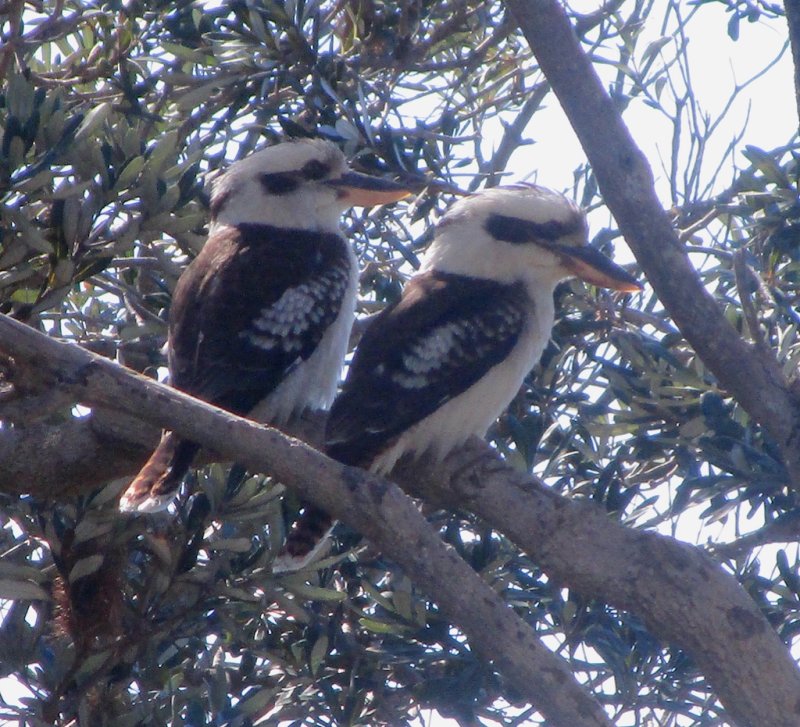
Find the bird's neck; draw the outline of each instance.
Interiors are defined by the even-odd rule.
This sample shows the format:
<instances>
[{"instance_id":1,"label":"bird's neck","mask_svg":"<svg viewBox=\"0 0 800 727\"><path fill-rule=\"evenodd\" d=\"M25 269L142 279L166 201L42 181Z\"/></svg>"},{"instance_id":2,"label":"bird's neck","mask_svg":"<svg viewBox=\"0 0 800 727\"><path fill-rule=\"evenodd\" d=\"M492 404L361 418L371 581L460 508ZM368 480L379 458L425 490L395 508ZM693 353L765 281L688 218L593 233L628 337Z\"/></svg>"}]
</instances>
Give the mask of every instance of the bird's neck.
<instances>
[{"instance_id":1,"label":"bird's neck","mask_svg":"<svg viewBox=\"0 0 800 727\"><path fill-rule=\"evenodd\" d=\"M211 223L216 226L237 226L243 223L268 225L273 227L289 229L297 229L330 233L338 233L340 217L343 211L341 204L336 204L330 199L323 199L315 195L292 195L291 200L279 197L265 199L261 194L251 195L241 193L231 196L218 215Z\"/></svg>"}]
</instances>

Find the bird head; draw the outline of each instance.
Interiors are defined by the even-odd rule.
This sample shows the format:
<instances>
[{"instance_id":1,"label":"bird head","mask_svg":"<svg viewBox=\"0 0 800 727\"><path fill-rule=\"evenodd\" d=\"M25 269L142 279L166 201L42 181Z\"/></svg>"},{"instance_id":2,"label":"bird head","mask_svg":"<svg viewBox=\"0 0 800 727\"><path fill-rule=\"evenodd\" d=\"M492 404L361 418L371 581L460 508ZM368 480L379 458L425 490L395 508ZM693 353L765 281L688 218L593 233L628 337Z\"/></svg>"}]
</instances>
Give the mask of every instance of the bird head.
<instances>
[{"instance_id":1,"label":"bird head","mask_svg":"<svg viewBox=\"0 0 800 727\"><path fill-rule=\"evenodd\" d=\"M562 194L536 185L520 184L484 190L457 201L448 211L437 226L433 242L427 253L423 268L505 282L522 281L537 289L547 288L552 290L559 281L576 276L594 285L630 292L642 289L632 276L588 244L588 228L585 215L577 205Z\"/></svg>"},{"instance_id":2,"label":"bird head","mask_svg":"<svg viewBox=\"0 0 800 727\"><path fill-rule=\"evenodd\" d=\"M331 232L338 230L340 215L351 206L371 206L396 201L408 195L410 190L394 182L354 172L349 169L341 151L332 143L317 138L282 143L262 150L234 163L212 183L211 206L212 223L223 224L259 223L288 228L317 230Z\"/></svg>"}]
</instances>

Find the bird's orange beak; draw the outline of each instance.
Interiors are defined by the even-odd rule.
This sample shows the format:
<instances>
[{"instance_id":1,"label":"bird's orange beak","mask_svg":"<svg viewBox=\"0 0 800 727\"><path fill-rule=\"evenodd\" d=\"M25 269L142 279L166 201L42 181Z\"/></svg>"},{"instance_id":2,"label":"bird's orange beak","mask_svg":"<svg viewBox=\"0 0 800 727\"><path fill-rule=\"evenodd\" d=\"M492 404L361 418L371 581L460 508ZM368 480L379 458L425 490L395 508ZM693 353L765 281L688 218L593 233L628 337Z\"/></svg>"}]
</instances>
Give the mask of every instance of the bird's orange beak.
<instances>
[{"instance_id":1,"label":"bird's orange beak","mask_svg":"<svg viewBox=\"0 0 800 727\"><path fill-rule=\"evenodd\" d=\"M397 201L411 194L411 190L398 183L384 179L350 171L338 178L325 182L330 186L336 188L341 198L356 206L373 206L385 204Z\"/></svg>"}]
</instances>

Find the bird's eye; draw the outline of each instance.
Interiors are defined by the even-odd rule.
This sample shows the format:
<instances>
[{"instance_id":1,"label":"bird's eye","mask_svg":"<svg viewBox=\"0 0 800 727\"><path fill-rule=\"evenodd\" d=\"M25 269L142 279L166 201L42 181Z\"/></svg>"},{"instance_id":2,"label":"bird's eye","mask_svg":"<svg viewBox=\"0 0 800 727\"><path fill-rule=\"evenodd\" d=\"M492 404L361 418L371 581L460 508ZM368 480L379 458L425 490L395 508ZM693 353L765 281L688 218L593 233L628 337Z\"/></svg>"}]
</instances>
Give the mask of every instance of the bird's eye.
<instances>
[{"instance_id":1,"label":"bird's eye","mask_svg":"<svg viewBox=\"0 0 800 727\"><path fill-rule=\"evenodd\" d=\"M298 188L300 181L294 173L281 172L283 173L270 173L261 175L260 181L267 193L273 195L284 195L293 192Z\"/></svg>"},{"instance_id":2,"label":"bird's eye","mask_svg":"<svg viewBox=\"0 0 800 727\"><path fill-rule=\"evenodd\" d=\"M304 165L301 171L304 178L308 180L317 180L325 178L331 171L329 165L317 159L312 159Z\"/></svg>"},{"instance_id":3,"label":"bird's eye","mask_svg":"<svg viewBox=\"0 0 800 727\"><path fill-rule=\"evenodd\" d=\"M516 218L498 214L491 214L486 220L484 226L486 231L497 240L514 244L520 244L530 241L530 232L526 227L523 220Z\"/></svg>"}]
</instances>

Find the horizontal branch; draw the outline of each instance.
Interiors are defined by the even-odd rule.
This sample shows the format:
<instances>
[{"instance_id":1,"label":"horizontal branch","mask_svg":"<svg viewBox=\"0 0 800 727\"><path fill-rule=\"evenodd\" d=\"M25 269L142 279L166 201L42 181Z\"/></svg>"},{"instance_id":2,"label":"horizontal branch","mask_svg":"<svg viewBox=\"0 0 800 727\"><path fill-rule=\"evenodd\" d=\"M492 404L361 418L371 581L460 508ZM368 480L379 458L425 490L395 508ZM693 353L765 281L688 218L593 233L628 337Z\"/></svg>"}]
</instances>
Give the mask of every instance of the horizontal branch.
<instances>
[{"instance_id":1,"label":"horizontal branch","mask_svg":"<svg viewBox=\"0 0 800 727\"><path fill-rule=\"evenodd\" d=\"M114 424L114 418L97 411L83 418L73 418L58 424L40 422L22 427L0 429L0 492L8 494L32 494L49 501L60 500L89 492L114 479L132 474L139 469L158 440L159 429L132 418L123 431ZM0 419L4 418L0 407ZM117 419L125 419L116 414Z\"/></svg>"},{"instance_id":2,"label":"horizontal branch","mask_svg":"<svg viewBox=\"0 0 800 727\"><path fill-rule=\"evenodd\" d=\"M574 33L562 4L556 0L505 0L507 5L525 36L540 66L563 108L588 157L604 199L657 295L685 337L718 381L769 434L779 445L793 484L800 488L800 402L790 387L775 356L747 344L725 318L719 305L703 286L655 192L652 171L646 159L637 146Z\"/></svg>"},{"instance_id":3,"label":"horizontal branch","mask_svg":"<svg viewBox=\"0 0 800 727\"><path fill-rule=\"evenodd\" d=\"M403 568L407 575L438 604L444 614L464 631L475 651L492 663L514 689L530 701L555 725L608 726L612 725L599 703L578 683L565 661L547 649L529 626L438 535L420 513L412 500L394 485L364 471L336 463L300 441L289 438L275 430L235 416L130 371L73 344L57 342L5 316L0 316L0 350L12 357L20 370L26 369L87 405L115 409L179 433L254 471L268 472L315 504L361 532Z\"/></svg>"}]
</instances>

